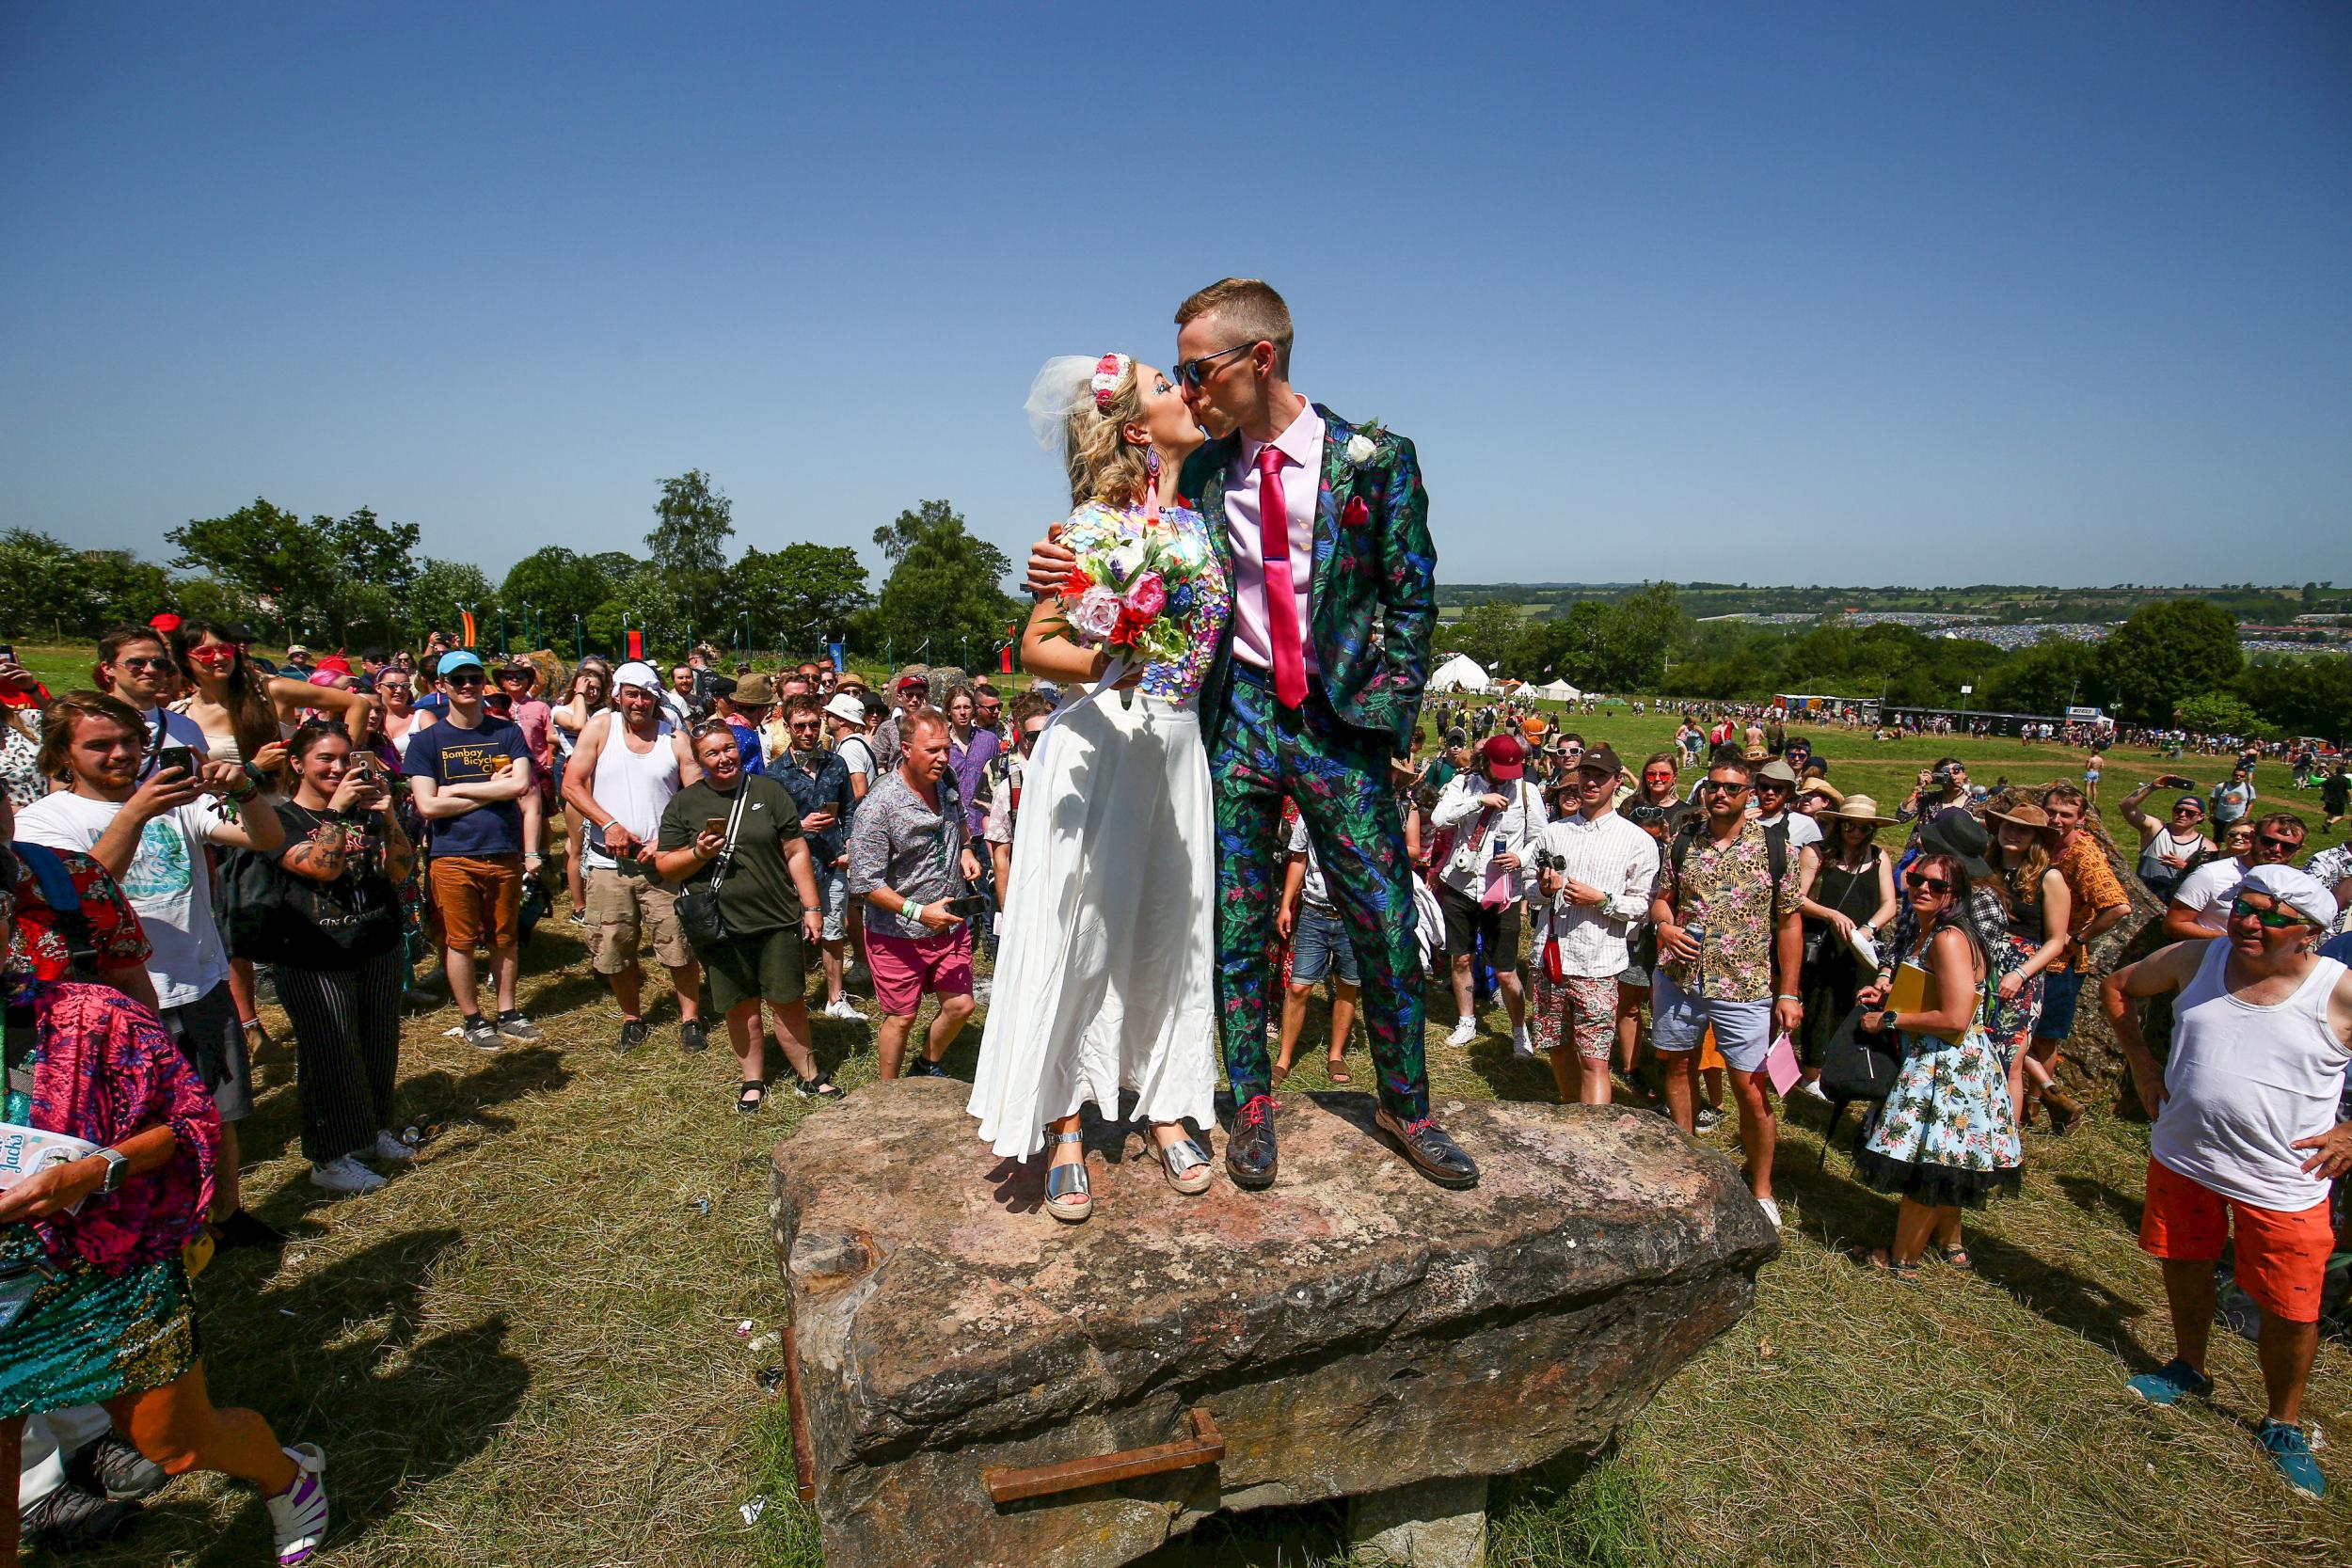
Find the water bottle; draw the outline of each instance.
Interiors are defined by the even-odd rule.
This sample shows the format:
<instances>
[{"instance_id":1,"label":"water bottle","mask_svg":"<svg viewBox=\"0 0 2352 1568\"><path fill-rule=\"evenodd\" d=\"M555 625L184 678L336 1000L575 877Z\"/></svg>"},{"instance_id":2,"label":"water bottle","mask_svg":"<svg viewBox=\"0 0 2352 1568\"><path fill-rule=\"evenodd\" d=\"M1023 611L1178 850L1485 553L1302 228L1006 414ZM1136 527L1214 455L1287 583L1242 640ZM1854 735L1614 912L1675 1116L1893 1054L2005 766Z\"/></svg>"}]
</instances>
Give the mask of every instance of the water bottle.
<instances>
[{"instance_id":1,"label":"water bottle","mask_svg":"<svg viewBox=\"0 0 2352 1568\"><path fill-rule=\"evenodd\" d=\"M1505 853L1505 840L1498 834L1492 842L1487 878L1481 900L1483 907L1497 909L1508 906L1512 900L1512 877L1510 871L1494 863Z\"/></svg>"},{"instance_id":2,"label":"water bottle","mask_svg":"<svg viewBox=\"0 0 2352 1568\"><path fill-rule=\"evenodd\" d=\"M1689 995L1698 996L1703 994L1703 967L1705 926L1703 921L1694 921L1685 926L1684 930L1699 951L1689 963L1690 983L1685 989Z\"/></svg>"}]
</instances>

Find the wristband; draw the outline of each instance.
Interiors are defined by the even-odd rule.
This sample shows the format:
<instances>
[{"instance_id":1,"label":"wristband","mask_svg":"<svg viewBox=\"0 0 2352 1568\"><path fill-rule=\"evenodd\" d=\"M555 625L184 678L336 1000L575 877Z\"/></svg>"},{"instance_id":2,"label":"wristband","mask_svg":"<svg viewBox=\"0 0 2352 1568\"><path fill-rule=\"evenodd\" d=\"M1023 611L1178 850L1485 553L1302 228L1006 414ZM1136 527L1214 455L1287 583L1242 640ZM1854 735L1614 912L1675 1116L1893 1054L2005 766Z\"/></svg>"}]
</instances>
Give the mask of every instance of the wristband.
<instances>
[{"instance_id":1,"label":"wristband","mask_svg":"<svg viewBox=\"0 0 2352 1568\"><path fill-rule=\"evenodd\" d=\"M1802 1002L1802 997L1795 995L1783 993L1775 996L1774 1001Z\"/></svg>"}]
</instances>

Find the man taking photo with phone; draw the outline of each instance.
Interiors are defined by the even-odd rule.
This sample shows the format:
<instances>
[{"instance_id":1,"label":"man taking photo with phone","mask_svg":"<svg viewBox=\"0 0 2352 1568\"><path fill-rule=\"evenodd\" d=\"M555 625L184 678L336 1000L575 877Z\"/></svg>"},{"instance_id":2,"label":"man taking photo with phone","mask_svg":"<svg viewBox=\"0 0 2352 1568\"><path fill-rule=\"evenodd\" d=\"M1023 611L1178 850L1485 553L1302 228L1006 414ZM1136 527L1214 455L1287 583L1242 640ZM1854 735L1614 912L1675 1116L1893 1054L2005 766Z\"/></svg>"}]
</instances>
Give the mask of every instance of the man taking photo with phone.
<instances>
[{"instance_id":1,"label":"man taking photo with phone","mask_svg":"<svg viewBox=\"0 0 2352 1568\"><path fill-rule=\"evenodd\" d=\"M881 1077L898 1078L905 1045L925 994L942 998L920 1055L909 1069L909 1076L946 1076L939 1062L973 1013L973 938L968 920L977 909L963 903L981 868L965 840L964 816L948 769L950 740L947 718L934 707L911 707L898 721L902 754L898 768L880 781L857 808L849 846L850 892L870 907L866 927L868 958L878 1005L883 1016L877 1040Z\"/></svg>"}]
</instances>

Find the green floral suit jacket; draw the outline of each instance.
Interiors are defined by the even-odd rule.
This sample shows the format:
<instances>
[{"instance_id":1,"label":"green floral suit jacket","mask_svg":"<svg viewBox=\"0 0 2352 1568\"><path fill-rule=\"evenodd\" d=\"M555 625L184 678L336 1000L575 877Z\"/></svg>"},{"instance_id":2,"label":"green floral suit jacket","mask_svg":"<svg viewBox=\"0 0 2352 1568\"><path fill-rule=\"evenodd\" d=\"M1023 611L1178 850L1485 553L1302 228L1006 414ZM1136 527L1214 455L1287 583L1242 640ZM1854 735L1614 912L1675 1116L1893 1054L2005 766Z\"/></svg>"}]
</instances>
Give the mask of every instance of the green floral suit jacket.
<instances>
[{"instance_id":1,"label":"green floral suit jacket","mask_svg":"<svg viewBox=\"0 0 2352 1568\"><path fill-rule=\"evenodd\" d=\"M1428 672L1436 611L1434 590L1435 552L1427 525L1428 500L1412 441L1373 424L1359 429L1320 404L1313 405L1327 425L1312 547L1309 627L1323 683L1334 710L1346 722L1384 736L1395 755L1403 755L1419 714ZM1241 437L1236 435L1208 442L1186 461L1179 490L1202 514L1212 539L1232 570L1224 488ZM1230 617L1201 693L1201 723L1212 741L1232 684L1233 624ZM1360 436L1372 443L1372 453L1359 462L1349 457L1350 441Z\"/></svg>"}]
</instances>

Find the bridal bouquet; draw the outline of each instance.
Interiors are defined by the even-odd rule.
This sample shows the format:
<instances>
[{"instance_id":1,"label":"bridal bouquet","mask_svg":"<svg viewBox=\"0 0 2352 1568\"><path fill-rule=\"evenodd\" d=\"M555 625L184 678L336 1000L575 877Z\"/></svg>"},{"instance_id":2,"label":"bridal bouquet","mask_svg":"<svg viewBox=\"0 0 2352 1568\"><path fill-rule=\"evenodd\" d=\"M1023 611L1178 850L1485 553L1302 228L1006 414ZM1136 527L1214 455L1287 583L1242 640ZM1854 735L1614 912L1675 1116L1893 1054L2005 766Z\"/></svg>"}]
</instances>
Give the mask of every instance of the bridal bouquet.
<instances>
[{"instance_id":1,"label":"bridal bouquet","mask_svg":"<svg viewBox=\"0 0 2352 1568\"><path fill-rule=\"evenodd\" d=\"M1194 604L1196 568L1171 552L1156 531L1126 530L1076 552L1077 560L1062 584L1063 622L1048 635L1062 637L1081 646L1134 655L1147 663L1176 663L1184 658L1190 640L1182 622Z\"/></svg>"}]
</instances>

